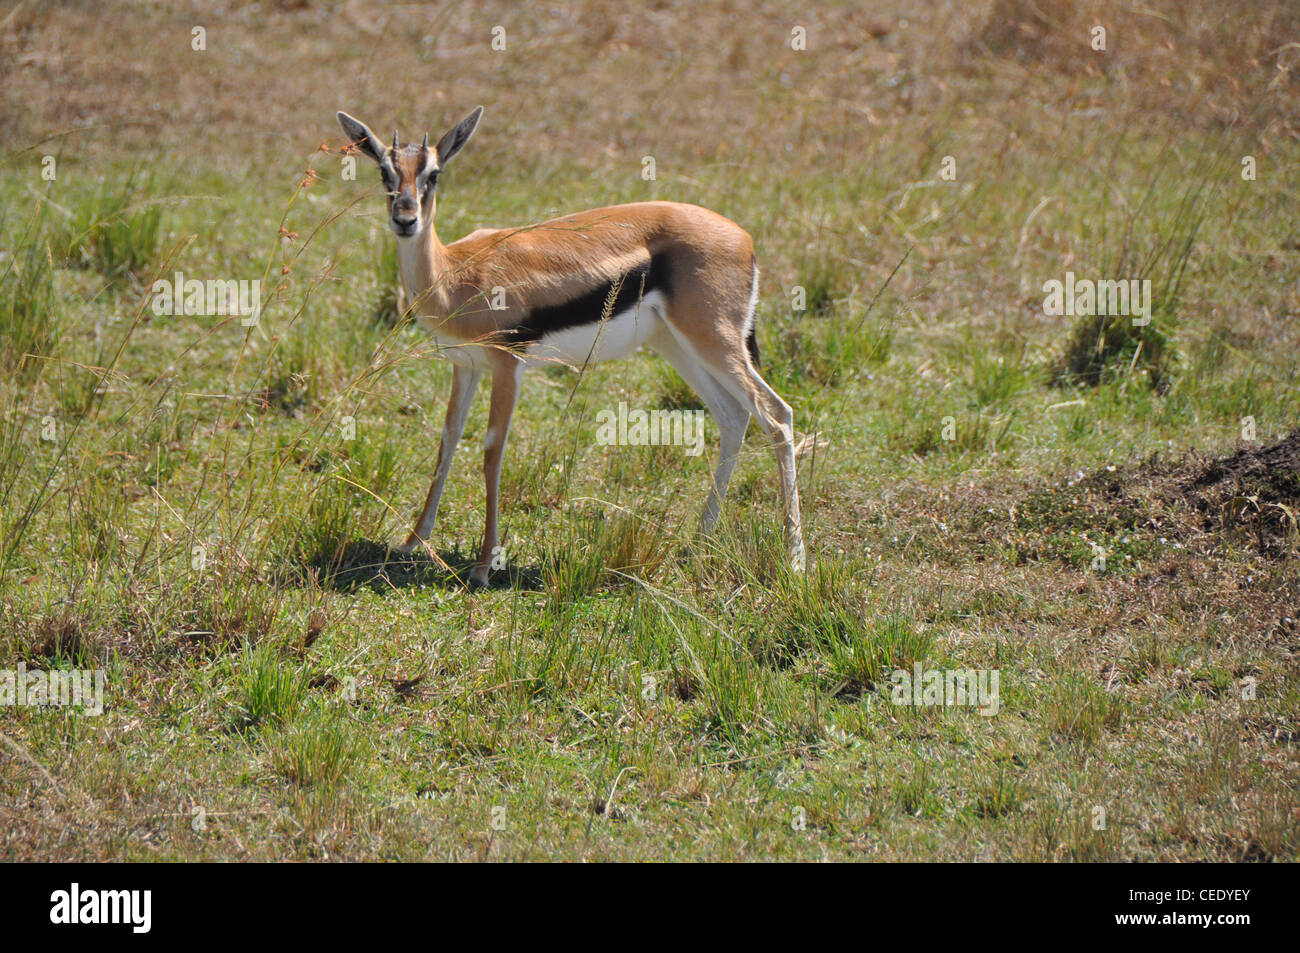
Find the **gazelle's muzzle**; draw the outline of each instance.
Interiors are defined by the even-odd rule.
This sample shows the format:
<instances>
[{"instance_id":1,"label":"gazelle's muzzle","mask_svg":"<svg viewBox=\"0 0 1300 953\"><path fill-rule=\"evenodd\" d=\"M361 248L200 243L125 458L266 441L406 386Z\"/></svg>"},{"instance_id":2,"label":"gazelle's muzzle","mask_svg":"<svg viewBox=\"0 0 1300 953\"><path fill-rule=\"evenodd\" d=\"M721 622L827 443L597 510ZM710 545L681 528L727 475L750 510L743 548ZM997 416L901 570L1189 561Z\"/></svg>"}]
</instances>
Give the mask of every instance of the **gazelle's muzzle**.
<instances>
[{"instance_id":1,"label":"gazelle's muzzle","mask_svg":"<svg viewBox=\"0 0 1300 953\"><path fill-rule=\"evenodd\" d=\"M403 190L397 197L392 200L390 211L390 225L395 234L402 237L408 237L413 235L419 230L420 220L420 208L412 190Z\"/></svg>"}]
</instances>

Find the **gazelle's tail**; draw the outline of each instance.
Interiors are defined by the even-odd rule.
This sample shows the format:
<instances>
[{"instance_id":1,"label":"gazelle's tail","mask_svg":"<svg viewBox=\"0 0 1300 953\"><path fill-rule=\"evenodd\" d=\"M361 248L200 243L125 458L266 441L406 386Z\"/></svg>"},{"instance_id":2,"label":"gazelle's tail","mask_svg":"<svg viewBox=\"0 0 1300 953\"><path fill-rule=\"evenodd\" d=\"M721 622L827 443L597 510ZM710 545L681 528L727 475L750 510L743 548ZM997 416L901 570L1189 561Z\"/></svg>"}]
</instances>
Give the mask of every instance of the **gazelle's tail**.
<instances>
[{"instance_id":1,"label":"gazelle's tail","mask_svg":"<svg viewBox=\"0 0 1300 953\"><path fill-rule=\"evenodd\" d=\"M749 356L755 368L760 367L760 355L755 330L755 321L759 284L759 273L756 262L752 260L752 286L748 310L747 320L748 330L745 343Z\"/></svg>"}]
</instances>

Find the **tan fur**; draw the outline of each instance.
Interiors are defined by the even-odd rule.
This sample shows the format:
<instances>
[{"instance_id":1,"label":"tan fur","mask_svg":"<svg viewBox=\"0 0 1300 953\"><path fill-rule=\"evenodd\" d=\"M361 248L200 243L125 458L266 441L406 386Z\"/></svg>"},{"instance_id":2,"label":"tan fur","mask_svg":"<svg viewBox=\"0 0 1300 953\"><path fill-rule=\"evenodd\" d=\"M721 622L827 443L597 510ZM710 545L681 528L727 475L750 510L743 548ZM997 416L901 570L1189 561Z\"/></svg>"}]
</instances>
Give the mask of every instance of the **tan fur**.
<instances>
[{"instance_id":1,"label":"tan fur","mask_svg":"<svg viewBox=\"0 0 1300 953\"><path fill-rule=\"evenodd\" d=\"M480 230L457 242L443 246L431 226L416 236L415 268L402 273L409 292L416 296L414 312L442 336L458 343L490 342L494 332L518 324L528 309L561 303L627 273L664 251L686 266L680 269L682 292L699 300L701 306L723 309L728 301L746 302L751 291L753 244L748 234L726 219L701 207L667 202L648 202L595 209L521 228ZM737 323L720 324L701 343L718 333L743 349L744 314ZM505 288L506 309L493 311L488 304L492 288ZM694 329L686 324L680 330L692 336Z\"/></svg>"}]
</instances>

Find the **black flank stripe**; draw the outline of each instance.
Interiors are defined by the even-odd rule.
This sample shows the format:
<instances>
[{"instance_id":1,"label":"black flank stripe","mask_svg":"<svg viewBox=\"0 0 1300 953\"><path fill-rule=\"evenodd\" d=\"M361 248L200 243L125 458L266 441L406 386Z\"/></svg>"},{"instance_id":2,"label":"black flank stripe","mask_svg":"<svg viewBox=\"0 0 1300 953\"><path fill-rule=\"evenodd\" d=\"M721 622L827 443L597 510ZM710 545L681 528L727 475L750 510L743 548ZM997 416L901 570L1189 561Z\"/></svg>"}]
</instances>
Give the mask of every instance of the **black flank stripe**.
<instances>
[{"instance_id":1,"label":"black flank stripe","mask_svg":"<svg viewBox=\"0 0 1300 953\"><path fill-rule=\"evenodd\" d=\"M606 316L607 303L615 284L618 289L609 317L633 308L639 300L657 290L667 294L669 289L668 261L661 255L654 255L650 261L631 270L622 279L621 284L617 281L603 283L564 303L536 308L529 312L517 327L501 332L505 343L517 346L532 344L546 335L574 327L598 323Z\"/></svg>"}]
</instances>

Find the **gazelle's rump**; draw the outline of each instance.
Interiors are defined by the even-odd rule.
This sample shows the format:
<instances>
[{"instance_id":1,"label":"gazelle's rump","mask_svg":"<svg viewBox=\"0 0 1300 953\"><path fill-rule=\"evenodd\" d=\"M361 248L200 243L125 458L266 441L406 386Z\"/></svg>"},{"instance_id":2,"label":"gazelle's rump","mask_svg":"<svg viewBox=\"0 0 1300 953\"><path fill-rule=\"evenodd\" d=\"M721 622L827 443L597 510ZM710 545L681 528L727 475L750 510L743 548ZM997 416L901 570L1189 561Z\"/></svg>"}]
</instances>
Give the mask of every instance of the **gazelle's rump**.
<instances>
[{"instance_id":1,"label":"gazelle's rump","mask_svg":"<svg viewBox=\"0 0 1300 953\"><path fill-rule=\"evenodd\" d=\"M600 208L518 228L481 229L450 245L441 244L434 228L439 172L470 138L481 115L481 106L440 139L436 147L394 144L386 149L364 124L341 112L338 120L353 142L379 165L387 193L391 228L398 237L398 270L415 316L436 338L456 368L433 481L424 508L401 551L412 551L425 541L432 530L450 462L463 431L472 396L483 373L493 377L484 462L487 503L483 546L470 583L485 584L497 546L497 497L501 464L524 367L558 361L575 366L627 356L644 344L663 356L707 405L720 430L720 455L701 522L705 532L714 529L752 414L772 441L777 459L786 537L795 568L803 569L803 547L795 467L793 412L761 377L754 323L758 292L758 272L751 237L735 223L703 207L671 202L644 202Z\"/></svg>"}]
</instances>

